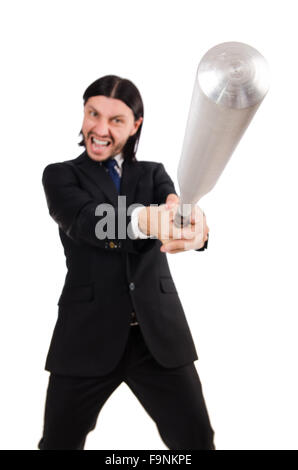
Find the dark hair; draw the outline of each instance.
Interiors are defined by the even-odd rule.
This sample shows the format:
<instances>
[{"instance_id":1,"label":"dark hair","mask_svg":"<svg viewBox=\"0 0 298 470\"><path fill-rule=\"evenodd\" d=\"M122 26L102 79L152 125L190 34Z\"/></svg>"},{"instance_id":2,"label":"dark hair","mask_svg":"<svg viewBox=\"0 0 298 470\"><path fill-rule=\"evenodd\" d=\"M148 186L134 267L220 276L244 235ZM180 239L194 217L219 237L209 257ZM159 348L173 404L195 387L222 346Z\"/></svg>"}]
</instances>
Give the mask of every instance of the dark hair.
<instances>
[{"instance_id":1,"label":"dark hair","mask_svg":"<svg viewBox=\"0 0 298 470\"><path fill-rule=\"evenodd\" d=\"M90 97L101 95L121 100L133 111L135 120L136 120L144 116L144 108L142 99L138 89L130 80L114 75L107 75L98 79L88 86L83 95L84 105ZM137 132L133 135L129 137L122 150L122 154L125 160L136 161L136 154L143 122L142 122L139 127ZM85 146L84 137L81 130L79 135L83 136L82 141L77 145Z\"/></svg>"}]
</instances>

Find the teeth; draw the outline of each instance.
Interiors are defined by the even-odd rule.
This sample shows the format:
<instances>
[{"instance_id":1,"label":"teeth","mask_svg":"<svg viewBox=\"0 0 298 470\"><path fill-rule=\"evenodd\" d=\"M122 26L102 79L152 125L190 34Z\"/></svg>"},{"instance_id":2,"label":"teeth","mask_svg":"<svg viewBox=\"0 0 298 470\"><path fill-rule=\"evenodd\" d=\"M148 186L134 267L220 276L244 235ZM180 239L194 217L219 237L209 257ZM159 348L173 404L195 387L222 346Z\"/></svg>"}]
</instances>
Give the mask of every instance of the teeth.
<instances>
[{"instance_id":1,"label":"teeth","mask_svg":"<svg viewBox=\"0 0 298 470\"><path fill-rule=\"evenodd\" d=\"M107 141L103 141L99 140L94 137L93 138L93 142L99 145L107 145L110 143Z\"/></svg>"}]
</instances>

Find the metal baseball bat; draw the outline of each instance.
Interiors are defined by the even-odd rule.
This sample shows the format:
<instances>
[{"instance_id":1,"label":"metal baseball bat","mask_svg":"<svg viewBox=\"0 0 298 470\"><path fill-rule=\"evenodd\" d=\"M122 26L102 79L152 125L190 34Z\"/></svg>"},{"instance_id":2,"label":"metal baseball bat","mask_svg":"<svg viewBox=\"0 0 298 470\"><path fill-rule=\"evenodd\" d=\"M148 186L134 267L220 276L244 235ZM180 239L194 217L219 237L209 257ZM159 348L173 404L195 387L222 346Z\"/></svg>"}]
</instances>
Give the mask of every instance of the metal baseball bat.
<instances>
[{"instance_id":1,"label":"metal baseball bat","mask_svg":"<svg viewBox=\"0 0 298 470\"><path fill-rule=\"evenodd\" d=\"M193 206L207 193L213 188L236 147L269 89L269 72L267 63L262 55L254 48L246 44L238 42L225 42L214 47L207 51L198 65L180 159L177 173L180 192L180 204L174 221L176 226L184 226L190 223L190 216Z\"/></svg>"}]
</instances>

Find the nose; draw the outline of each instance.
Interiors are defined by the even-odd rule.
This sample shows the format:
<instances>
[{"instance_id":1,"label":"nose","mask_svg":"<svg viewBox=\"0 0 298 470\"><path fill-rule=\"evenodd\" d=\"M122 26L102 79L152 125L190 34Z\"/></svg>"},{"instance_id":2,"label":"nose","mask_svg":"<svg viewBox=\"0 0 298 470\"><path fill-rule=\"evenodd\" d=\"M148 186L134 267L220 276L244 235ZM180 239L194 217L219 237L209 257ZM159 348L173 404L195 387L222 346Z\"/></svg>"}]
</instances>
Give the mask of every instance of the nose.
<instances>
[{"instance_id":1,"label":"nose","mask_svg":"<svg viewBox=\"0 0 298 470\"><path fill-rule=\"evenodd\" d=\"M107 137L110 135L109 126L107 120L101 117L97 120L97 121L95 125L93 126L92 131L101 137Z\"/></svg>"}]
</instances>

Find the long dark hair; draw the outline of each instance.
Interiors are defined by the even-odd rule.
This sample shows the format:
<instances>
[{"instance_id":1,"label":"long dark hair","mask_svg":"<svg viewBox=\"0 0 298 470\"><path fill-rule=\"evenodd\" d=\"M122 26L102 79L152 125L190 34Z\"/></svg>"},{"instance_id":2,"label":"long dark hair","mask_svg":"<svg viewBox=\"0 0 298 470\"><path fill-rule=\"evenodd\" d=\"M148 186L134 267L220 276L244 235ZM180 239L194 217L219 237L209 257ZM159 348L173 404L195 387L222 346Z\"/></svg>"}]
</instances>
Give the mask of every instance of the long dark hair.
<instances>
[{"instance_id":1,"label":"long dark hair","mask_svg":"<svg viewBox=\"0 0 298 470\"><path fill-rule=\"evenodd\" d=\"M140 117L144 117L144 108L142 99L139 91L135 85L130 80L114 75L107 75L98 79L88 86L83 95L84 105L90 97L100 95L117 99L122 100L133 112L135 120L139 119ZM136 161L136 154L141 132L143 121L135 134L129 137L122 150L122 154L125 160ZM78 145L85 147L84 137L81 129L79 136L82 135L82 140Z\"/></svg>"}]
</instances>

